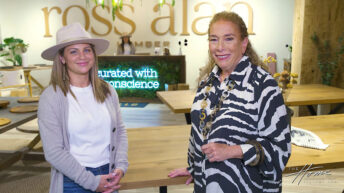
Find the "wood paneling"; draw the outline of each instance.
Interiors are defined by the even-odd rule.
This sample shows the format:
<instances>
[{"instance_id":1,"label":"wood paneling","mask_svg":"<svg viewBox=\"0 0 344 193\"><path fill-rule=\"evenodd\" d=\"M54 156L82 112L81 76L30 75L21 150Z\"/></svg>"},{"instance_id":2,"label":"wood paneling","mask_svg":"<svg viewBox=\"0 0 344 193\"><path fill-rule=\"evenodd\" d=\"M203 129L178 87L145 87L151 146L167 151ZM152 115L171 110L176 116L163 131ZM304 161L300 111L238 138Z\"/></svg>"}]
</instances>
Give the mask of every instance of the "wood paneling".
<instances>
[{"instance_id":1,"label":"wood paneling","mask_svg":"<svg viewBox=\"0 0 344 193\"><path fill-rule=\"evenodd\" d=\"M301 76L302 76L301 71L302 63L302 53L303 47L302 49L303 42L302 44L303 38L303 30L304 10L304 6L305 0L298 0L300 1L295 1L294 8L294 15L293 34L293 42L292 47L293 45L292 58L292 66L291 71L295 73L297 73Z\"/></svg>"},{"instance_id":2,"label":"wood paneling","mask_svg":"<svg viewBox=\"0 0 344 193\"><path fill-rule=\"evenodd\" d=\"M321 40L329 40L333 48L337 45L338 36L343 35L344 29L344 1L340 0L329 0L325 1L313 0L295 0L294 15L294 23L293 46L293 67L292 71L296 72L300 74L300 84L317 83L321 83L320 72L319 68L317 65L317 50L310 37L315 31ZM339 87L344 88L344 69L342 66L338 71L333 85Z\"/></svg>"},{"instance_id":3,"label":"wood paneling","mask_svg":"<svg viewBox=\"0 0 344 193\"><path fill-rule=\"evenodd\" d=\"M293 41L292 66L292 72L295 72L299 74L299 83L302 84L321 83L321 73L317 64L317 50L311 39L311 36L315 31L322 41L329 40L333 48L338 45L338 38L342 35L344 35L344 0L328 0L324 1L318 0L295 0L294 9ZM341 66L337 71L336 75L333 82L333 86L344 88L344 60L343 57L340 61ZM304 115L309 115L305 107L300 107L300 112L295 114Z\"/></svg>"}]
</instances>

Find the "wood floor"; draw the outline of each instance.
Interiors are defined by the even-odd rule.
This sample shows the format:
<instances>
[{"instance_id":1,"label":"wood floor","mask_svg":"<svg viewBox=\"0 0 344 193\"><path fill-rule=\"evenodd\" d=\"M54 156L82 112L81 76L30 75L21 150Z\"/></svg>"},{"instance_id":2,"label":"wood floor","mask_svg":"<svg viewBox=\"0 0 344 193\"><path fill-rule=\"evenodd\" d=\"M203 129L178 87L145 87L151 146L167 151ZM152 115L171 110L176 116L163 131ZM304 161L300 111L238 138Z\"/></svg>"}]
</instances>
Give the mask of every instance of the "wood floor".
<instances>
[{"instance_id":1,"label":"wood floor","mask_svg":"<svg viewBox=\"0 0 344 193\"><path fill-rule=\"evenodd\" d=\"M0 171L0 193L10 193L15 192L24 193L28 192L33 193L44 193L48 191L50 174L50 166L45 162L38 162L20 161L8 169ZM307 193L342 193L344 190L344 168L330 169L327 175L314 176L308 173L301 179L302 175L298 176L283 176L283 193L296 193L300 192ZM123 119L128 129L152 126L185 124L185 118L183 114L173 114L164 104L149 104L144 108L122 108ZM0 150L14 150L18 148L23 144L30 141L35 135L22 133L13 129L0 135ZM193 185L179 185L177 186L168 186L168 193L193 193ZM157 188L150 188L130 190L120 191L122 193L158 193L160 188L156 187Z\"/></svg>"}]
</instances>

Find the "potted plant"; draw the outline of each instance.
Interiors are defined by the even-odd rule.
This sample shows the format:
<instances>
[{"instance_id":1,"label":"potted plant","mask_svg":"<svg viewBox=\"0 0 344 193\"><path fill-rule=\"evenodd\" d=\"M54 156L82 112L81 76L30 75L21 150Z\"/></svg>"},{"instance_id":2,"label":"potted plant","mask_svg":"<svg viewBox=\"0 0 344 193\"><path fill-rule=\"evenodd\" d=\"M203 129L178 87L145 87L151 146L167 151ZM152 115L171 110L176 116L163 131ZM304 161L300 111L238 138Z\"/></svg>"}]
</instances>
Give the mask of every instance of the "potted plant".
<instances>
[{"instance_id":1,"label":"potted plant","mask_svg":"<svg viewBox=\"0 0 344 193\"><path fill-rule=\"evenodd\" d=\"M6 57L6 60L12 62L14 66L21 66L22 64L22 58L21 54L26 52L27 50L28 44L25 44L23 40L17 38L11 37L9 38L5 38L3 43L0 44L0 50L2 50L0 53L0 57Z\"/></svg>"}]
</instances>

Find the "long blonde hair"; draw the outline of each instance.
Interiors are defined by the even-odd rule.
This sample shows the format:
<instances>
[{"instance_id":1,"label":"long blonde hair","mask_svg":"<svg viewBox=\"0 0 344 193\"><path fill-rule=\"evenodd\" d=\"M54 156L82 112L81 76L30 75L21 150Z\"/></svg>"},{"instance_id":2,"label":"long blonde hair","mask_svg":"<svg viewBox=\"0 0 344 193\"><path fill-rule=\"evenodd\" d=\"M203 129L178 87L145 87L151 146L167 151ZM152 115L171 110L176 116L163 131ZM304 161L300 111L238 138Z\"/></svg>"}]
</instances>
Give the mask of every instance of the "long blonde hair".
<instances>
[{"instance_id":1,"label":"long blonde hair","mask_svg":"<svg viewBox=\"0 0 344 193\"><path fill-rule=\"evenodd\" d=\"M241 17L237 14L233 12L228 12L225 11L215 14L210 22L208 29L208 35L209 37L210 30L212 25L218 21L222 20L231 22L238 26L239 31L241 35L241 40L244 40L244 38L248 37L247 28L244 22ZM244 54L250 58L251 63L255 65L260 66L264 69L267 70L268 68L261 60L253 48L250 42L250 40L248 40L248 42L246 50ZM208 52L209 56L208 57L208 61L206 65L200 69L200 75L199 73L198 83L207 78L212 70L216 64L213 58L210 54L210 52Z\"/></svg>"},{"instance_id":2,"label":"long blonde hair","mask_svg":"<svg viewBox=\"0 0 344 193\"><path fill-rule=\"evenodd\" d=\"M60 56L63 56L64 48L62 48L55 57L53 64L50 83L53 87L56 92L56 87L60 88L64 94L66 96L69 91L73 97L76 98L70 87L70 80L67 69L66 64L63 64L60 59ZM103 103L105 100L108 94L110 94L110 90L108 84L103 80L98 77L98 62L95 50L93 45L91 44L90 44L94 54L95 60L95 65L90 69L89 74L89 78L92 85L93 92L94 96L98 102Z\"/></svg>"}]
</instances>

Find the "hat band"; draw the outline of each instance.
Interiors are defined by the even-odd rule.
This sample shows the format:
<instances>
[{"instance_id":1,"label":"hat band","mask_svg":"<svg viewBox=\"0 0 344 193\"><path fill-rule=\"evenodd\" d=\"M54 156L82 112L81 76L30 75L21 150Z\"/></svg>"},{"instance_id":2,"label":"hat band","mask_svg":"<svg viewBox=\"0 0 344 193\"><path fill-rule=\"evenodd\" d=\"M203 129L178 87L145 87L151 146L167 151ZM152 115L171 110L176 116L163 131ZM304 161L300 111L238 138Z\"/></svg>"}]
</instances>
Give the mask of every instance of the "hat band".
<instances>
[{"instance_id":1,"label":"hat band","mask_svg":"<svg viewBox=\"0 0 344 193\"><path fill-rule=\"evenodd\" d=\"M73 41L78 40L92 39L88 37L78 37L76 38L72 38L66 39L58 43L59 44L60 44Z\"/></svg>"}]
</instances>

